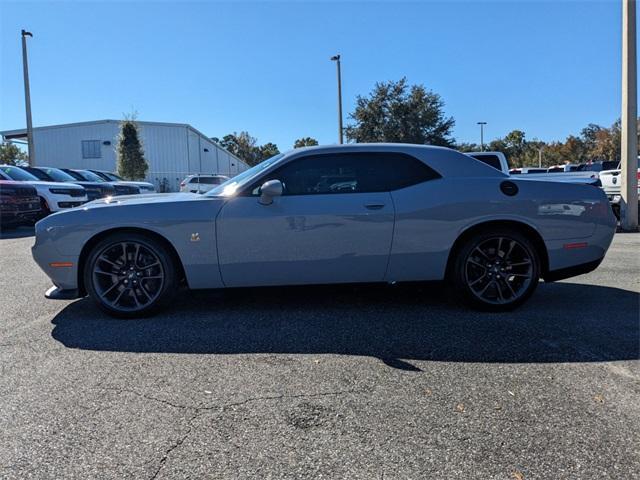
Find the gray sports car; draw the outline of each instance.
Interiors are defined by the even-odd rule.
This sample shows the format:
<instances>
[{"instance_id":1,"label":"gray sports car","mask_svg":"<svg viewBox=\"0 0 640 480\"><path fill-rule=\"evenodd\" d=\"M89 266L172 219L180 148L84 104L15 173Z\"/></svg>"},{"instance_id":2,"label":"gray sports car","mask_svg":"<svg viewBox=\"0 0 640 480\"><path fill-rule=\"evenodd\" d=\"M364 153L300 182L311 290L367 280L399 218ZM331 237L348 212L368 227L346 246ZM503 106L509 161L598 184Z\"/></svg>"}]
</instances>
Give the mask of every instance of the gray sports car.
<instances>
[{"instance_id":1,"label":"gray sports car","mask_svg":"<svg viewBox=\"0 0 640 480\"><path fill-rule=\"evenodd\" d=\"M97 200L66 212L54 214L37 223L33 257L55 284L46 294L51 298L73 298L89 295L109 314L124 317L143 316L166 304L182 282L193 289L278 285L449 280L460 298L475 308L506 311L519 305L531 295L542 277L547 282L589 272L600 264L613 238L616 222L604 192L594 186L514 179L468 156L446 148L399 144L357 144L299 149L270 158L202 195L183 193L116 197Z\"/></svg>"}]
</instances>

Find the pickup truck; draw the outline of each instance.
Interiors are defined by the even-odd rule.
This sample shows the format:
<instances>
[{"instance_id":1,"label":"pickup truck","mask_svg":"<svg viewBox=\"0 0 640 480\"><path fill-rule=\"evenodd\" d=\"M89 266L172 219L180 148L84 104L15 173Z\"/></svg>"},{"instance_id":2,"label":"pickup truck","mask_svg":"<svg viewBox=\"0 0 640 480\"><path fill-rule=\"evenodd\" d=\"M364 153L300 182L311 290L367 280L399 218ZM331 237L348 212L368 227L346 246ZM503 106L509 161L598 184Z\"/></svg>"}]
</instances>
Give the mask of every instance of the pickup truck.
<instances>
[{"instance_id":1,"label":"pickup truck","mask_svg":"<svg viewBox=\"0 0 640 480\"><path fill-rule=\"evenodd\" d=\"M619 220L620 216L621 188L621 171L619 168L612 170L605 170L600 172L600 178L602 185L602 187L609 200L615 215ZM640 184L640 168L639 167L637 175ZM638 186L638 193L640 196L640 185Z\"/></svg>"},{"instance_id":2,"label":"pickup truck","mask_svg":"<svg viewBox=\"0 0 640 480\"><path fill-rule=\"evenodd\" d=\"M529 169L535 171L540 169L527 168L519 169L517 173L510 171L509 165L505 155L501 152L471 152L466 154L499 170L508 175L519 174L521 179L547 181L554 181L572 183L585 183L597 186L601 186L599 176L599 172L589 171L559 172L557 173L529 173Z\"/></svg>"}]
</instances>

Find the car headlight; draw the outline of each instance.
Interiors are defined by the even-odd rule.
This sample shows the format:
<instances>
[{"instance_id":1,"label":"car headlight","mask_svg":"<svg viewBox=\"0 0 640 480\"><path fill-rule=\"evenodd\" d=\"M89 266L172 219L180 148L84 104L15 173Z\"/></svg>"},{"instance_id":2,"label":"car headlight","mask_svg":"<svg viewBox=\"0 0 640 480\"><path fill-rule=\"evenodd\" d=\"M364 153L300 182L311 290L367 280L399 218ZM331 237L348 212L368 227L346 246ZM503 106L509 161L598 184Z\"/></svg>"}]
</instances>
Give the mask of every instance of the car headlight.
<instances>
[{"instance_id":1,"label":"car headlight","mask_svg":"<svg viewBox=\"0 0 640 480\"><path fill-rule=\"evenodd\" d=\"M50 188L49 191L54 194L69 195L73 194L71 189L59 188Z\"/></svg>"}]
</instances>

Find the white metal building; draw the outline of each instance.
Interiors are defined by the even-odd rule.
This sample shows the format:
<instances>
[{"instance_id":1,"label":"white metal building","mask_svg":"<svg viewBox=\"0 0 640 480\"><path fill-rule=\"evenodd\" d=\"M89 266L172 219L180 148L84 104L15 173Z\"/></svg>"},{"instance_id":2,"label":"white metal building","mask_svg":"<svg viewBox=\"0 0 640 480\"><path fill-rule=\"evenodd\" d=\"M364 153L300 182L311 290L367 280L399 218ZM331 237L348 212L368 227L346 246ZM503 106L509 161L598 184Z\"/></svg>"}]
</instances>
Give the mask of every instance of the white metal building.
<instances>
[{"instance_id":1,"label":"white metal building","mask_svg":"<svg viewBox=\"0 0 640 480\"><path fill-rule=\"evenodd\" d=\"M214 173L232 176L249 168L246 164L190 125L183 124L137 121L146 159L149 164L149 169L146 180L153 183L159 189L163 182L172 191L177 191L181 180L187 175L197 173ZM47 126L34 128L35 166L43 166L82 169L116 170L116 147L120 124L119 120L99 120L69 124ZM5 141L18 140L26 140L26 129L0 132Z\"/></svg>"}]
</instances>

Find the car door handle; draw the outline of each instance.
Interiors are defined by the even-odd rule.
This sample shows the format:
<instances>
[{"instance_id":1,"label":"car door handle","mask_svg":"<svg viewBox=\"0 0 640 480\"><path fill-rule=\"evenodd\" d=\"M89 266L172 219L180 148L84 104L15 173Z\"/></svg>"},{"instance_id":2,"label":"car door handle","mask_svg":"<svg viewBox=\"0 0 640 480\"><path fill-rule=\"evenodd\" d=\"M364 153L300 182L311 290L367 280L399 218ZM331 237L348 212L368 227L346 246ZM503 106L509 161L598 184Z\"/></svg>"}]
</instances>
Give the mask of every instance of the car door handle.
<instances>
[{"instance_id":1,"label":"car door handle","mask_svg":"<svg viewBox=\"0 0 640 480\"><path fill-rule=\"evenodd\" d=\"M386 204L373 203L371 204L365 204L364 207L370 210L377 210L382 209L385 205Z\"/></svg>"}]
</instances>

